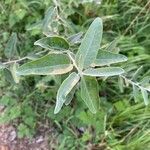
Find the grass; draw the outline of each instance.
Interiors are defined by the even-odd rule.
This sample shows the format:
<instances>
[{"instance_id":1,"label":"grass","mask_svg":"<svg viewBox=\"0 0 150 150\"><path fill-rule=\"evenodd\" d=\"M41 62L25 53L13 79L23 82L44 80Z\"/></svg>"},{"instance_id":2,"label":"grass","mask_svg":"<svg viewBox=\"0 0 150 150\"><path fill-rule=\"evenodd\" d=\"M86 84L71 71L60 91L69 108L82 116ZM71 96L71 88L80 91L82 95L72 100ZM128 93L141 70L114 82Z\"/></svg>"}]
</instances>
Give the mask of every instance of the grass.
<instances>
[{"instance_id":1,"label":"grass","mask_svg":"<svg viewBox=\"0 0 150 150\"><path fill-rule=\"evenodd\" d=\"M78 149L100 149L123 150L128 149L135 150L150 149L150 107L144 105L142 94L137 89L136 99L138 102L134 101L135 97L133 93L132 85L127 80L133 78L134 73L142 66L142 71L137 74L133 81L136 83L144 82L143 86L149 89L150 65L150 55L149 51L150 35L149 36L150 26L149 21L150 1L135 0L109 1L103 1L100 5L93 3L82 3L79 1L65 0L61 1L41 0L36 1L18 0L14 1L10 0L2 0L0 3L0 9L1 13L0 20L0 58L1 62L5 62L10 61L4 56L4 51L8 40L12 32L17 33L17 49L20 58L24 57L35 52L41 52L40 48L33 46L33 43L42 36L41 22L47 9L51 6L59 5L59 19L50 30L67 38L76 33L81 32L85 32L94 17L98 16L102 17L104 24L103 45L105 46L116 38L117 40L117 49L129 58L128 62L120 65L127 71L126 75L127 79L119 81L118 78L99 79L99 93L101 100L101 111L95 115L91 114L82 102L78 92L70 106L64 108L59 114L55 115L53 113L55 102L56 93L61 83L65 76L39 76L31 76L21 79L21 83L15 84L9 71L5 69L0 71L0 104L5 107L4 112L0 117L0 122L3 124L8 122L17 128L19 138L27 137L33 138L38 132L39 127L46 129L53 128L53 133L49 138L51 148L63 150ZM77 49L73 44L74 50ZM18 56L12 59L18 59ZM56 142L52 142L54 139Z\"/></svg>"}]
</instances>

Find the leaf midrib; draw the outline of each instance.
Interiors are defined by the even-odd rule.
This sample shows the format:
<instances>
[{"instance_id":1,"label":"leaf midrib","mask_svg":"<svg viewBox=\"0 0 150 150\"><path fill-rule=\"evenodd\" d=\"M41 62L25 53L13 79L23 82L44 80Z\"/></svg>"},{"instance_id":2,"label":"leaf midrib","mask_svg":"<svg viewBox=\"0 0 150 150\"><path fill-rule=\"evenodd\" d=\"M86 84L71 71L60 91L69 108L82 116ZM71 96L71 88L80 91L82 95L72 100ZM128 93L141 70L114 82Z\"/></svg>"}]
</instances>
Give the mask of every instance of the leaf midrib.
<instances>
[{"instance_id":1,"label":"leaf midrib","mask_svg":"<svg viewBox=\"0 0 150 150\"><path fill-rule=\"evenodd\" d=\"M90 43L90 46L88 47L86 52L84 61L83 66L84 68L84 64L86 60L86 57L90 49L91 45L93 42L95 35L96 30L95 28L94 33L92 39ZM90 65L90 64L89 63L89 65Z\"/></svg>"},{"instance_id":2,"label":"leaf midrib","mask_svg":"<svg viewBox=\"0 0 150 150\"><path fill-rule=\"evenodd\" d=\"M88 96L88 97L91 97L88 91L85 80L86 79L82 78L83 82L84 82L85 86ZM92 102L91 103L92 107L95 109L95 108ZM93 111L95 112L97 111ZM92 98L90 98L90 99L91 99Z\"/></svg>"}]
</instances>

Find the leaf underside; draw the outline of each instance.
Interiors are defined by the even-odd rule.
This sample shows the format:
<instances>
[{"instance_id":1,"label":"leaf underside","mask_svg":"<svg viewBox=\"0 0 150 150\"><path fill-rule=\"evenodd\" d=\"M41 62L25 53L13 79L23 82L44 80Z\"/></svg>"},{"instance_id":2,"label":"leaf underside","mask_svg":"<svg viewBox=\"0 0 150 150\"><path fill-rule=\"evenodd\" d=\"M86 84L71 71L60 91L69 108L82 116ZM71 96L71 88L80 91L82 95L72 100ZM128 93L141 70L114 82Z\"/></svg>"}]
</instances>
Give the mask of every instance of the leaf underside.
<instances>
[{"instance_id":1,"label":"leaf underside","mask_svg":"<svg viewBox=\"0 0 150 150\"><path fill-rule=\"evenodd\" d=\"M53 22L55 19L56 21L57 13L57 8L55 7L50 7L46 12L43 22L42 26L43 32L45 35L49 35L48 31L49 33L50 31L49 27Z\"/></svg>"},{"instance_id":2,"label":"leaf underside","mask_svg":"<svg viewBox=\"0 0 150 150\"><path fill-rule=\"evenodd\" d=\"M82 73L85 75L90 76L103 77L107 77L112 76L119 75L125 72L124 71L122 68L118 67L104 67L102 68L95 68L97 69L91 68L87 69Z\"/></svg>"},{"instance_id":3,"label":"leaf underside","mask_svg":"<svg viewBox=\"0 0 150 150\"><path fill-rule=\"evenodd\" d=\"M91 112L95 114L97 112L99 104L99 97L98 84L96 78L84 76L81 79L80 87L81 89L81 97Z\"/></svg>"},{"instance_id":4,"label":"leaf underside","mask_svg":"<svg viewBox=\"0 0 150 150\"><path fill-rule=\"evenodd\" d=\"M51 50L57 50L62 51L70 49L69 48L69 44L64 38L57 36L53 36L49 37L45 37L41 39L40 39L33 44L36 45L37 45L43 48Z\"/></svg>"},{"instance_id":5,"label":"leaf underside","mask_svg":"<svg viewBox=\"0 0 150 150\"><path fill-rule=\"evenodd\" d=\"M70 74L63 82L58 90L57 95L56 106L54 112L54 114L58 113L61 109L63 105L67 99L67 95L71 92L74 87L78 82L80 78L78 74L74 72Z\"/></svg>"}]
</instances>

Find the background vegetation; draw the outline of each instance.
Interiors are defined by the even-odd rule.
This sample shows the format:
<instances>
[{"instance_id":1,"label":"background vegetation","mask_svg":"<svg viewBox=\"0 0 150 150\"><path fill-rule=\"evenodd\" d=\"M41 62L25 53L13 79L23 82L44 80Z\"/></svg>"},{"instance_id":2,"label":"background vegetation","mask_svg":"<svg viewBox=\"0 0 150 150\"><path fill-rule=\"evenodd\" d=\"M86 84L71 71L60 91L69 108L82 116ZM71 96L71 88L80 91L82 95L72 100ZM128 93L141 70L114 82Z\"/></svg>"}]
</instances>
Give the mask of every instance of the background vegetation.
<instances>
[{"instance_id":1,"label":"background vegetation","mask_svg":"<svg viewBox=\"0 0 150 150\"><path fill-rule=\"evenodd\" d=\"M102 44L104 48L111 45L112 49L114 53L119 51L128 57L128 61L119 65L126 70L126 78L114 77L105 79L99 78L99 93L101 101L101 110L96 114L91 114L82 101L78 93L75 95L74 99L70 105L63 108L59 114L55 115L53 114L55 103L55 99L57 91L61 83L67 76L30 76L21 78L19 84L15 84L11 70L5 68L0 70L0 105L4 106L4 110L0 118L0 124L10 123L17 128L19 138L27 137L31 138L37 135L40 128L44 130L51 129L52 133L49 138L51 148L68 150L72 149L86 149L90 147L93 149L103 149L122 150L126 149L135 150L150 149L150 109L149 105L145 106L150 100L148 94L150 90L150 33L150 0L107 0L101 2L97 0L86 1L76 0L63 0L59 1L53 0L0 0L0 52L1 68L3 68L3 64L11 64L10 61L19 59L28 56L34 60L35 53L39 53L43 50L32 43L45 35L56 34L69 39L73 35L77 33L82 36L88 28L90 23L98 16L103 19L104 28ZM58 15L51 23L51 28L46 29L42 26L48 13L50 6L57 7ZM15 44L13 48L15 55L11 58L8 51L11 37L15 37ZM79 37L76 44L72 43L72 47L76 50L76 47L81 40ZM140 87L144 87L145 91L142 93Z\"/></svg>"}]
</instances>

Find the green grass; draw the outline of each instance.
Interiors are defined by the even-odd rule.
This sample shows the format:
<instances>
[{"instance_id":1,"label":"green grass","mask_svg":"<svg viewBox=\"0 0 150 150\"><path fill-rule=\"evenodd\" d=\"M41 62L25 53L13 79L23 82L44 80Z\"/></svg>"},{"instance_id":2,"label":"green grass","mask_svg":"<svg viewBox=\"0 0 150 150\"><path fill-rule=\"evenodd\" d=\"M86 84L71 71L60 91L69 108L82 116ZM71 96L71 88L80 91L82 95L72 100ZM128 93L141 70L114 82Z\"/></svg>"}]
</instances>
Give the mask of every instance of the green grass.
<instances>
[{"instance_id":1,"label":"green grass","mask_svg":"<svg viewBox=\"0 0 150 150\"><path fill-rule=\"evenodd\" d=\"M95 115L90 113L82 101L79 93L76 94L70 106L64 107L60 113L56 115L53 114L55 102L56 93L61 83L67 76L29 76L25 78L21 78L21 82L17 84L14 83L9 70L5 69L0 71L0 104L5 107L4 113L0 117L0 123L10 123L17 128L19 138L26 137L31 138L37 134L40 126L45 129L49 128L53 128L53 134L49 136L49 141L57 141L49 146L62 150L86 149L91 146L93 149L122 150L128 149L133 150L146 150L150 149L150 107L144 105L143 98L141 92L137 89L136 98L137 102L135 101L132 86L127 80L118 81L118 77L103 79L98 79L99 85L99 93L101 101L101 110ZM68 38L72 35L79 32L85 32L95 17L100 16L104 22L103 47L117 38L117 46L116 51L119 49L121 53L125 54L128 58L127 63L120 64L126 71L126 78L131 79L139 67L143 66L142 71L137 74L133 81L136 83L143 81L143 86L150 89L150 53L149 49L150 43L150 14L149 1L135 0L123 0L119 1L115 0L111 1L110 0L104 1L100 5L92 3L81 3L80 1L66 0L62 0L57 3L59 7L59 21L54 22L53 26L49 32ZM15 60L41 51L41 49L33 45L35 41L44 36L42 33L41 22L47 9L51 6L57 5L50 0L39 0L35 1L21 0L1 0L0 5L0 62L6 62L11 61L3 54L10 36L13 32L17 34L17 55L11 60ZM71 46L76 52L76 45Z\"/></svg>"}]
</instances>

